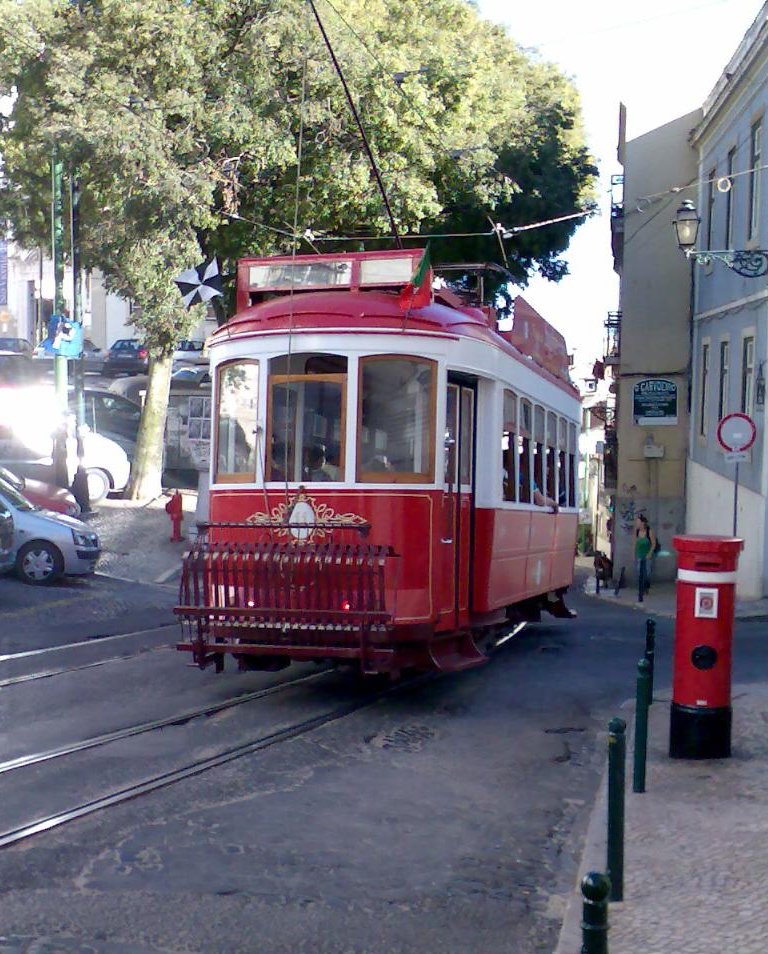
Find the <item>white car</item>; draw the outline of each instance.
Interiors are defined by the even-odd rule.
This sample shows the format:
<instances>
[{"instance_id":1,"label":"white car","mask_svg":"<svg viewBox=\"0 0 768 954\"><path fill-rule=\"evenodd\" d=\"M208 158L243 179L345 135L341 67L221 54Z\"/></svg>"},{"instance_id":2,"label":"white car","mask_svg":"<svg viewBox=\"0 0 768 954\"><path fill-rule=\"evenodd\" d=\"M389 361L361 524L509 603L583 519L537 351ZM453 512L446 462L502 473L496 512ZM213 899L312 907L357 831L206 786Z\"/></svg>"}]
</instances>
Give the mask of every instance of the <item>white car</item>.
<instances>
[{"instance_id":1,"label":"white car","mask_svg":"<svg viewBox=\"0 0 768 954\"><path fill-rule=\"evenodd\" d=\"M68 475L71 486L78 464L74 414L62 415L55 390L47 384L22 388L0 388L0 464L22 477L50 481L54 442L53 437L58 422L67 429L68 437L66 443ZM110 493L122 491L127 486L130 475L130 463L125 451L114 441L83 426L82 430L84 455L83 465L87 473L90 500L97 503Z\"/></svg>"},{"instance_id":2,"label":"white car","mask_svg":"<svg viewBox=\"0 0 768 954\"><path fill-rule=\"evenodd\" d=\"M182 367L199 365L206 366L209 364L209 358L205 346L205 341L202 339L186 339L179 342L173 354L173 360L172 369L175 371Z\"/></svg>"},{"instance_id":3,"label":"white car","mask_svg":"<svg viewBox=\"0 0 768 954\"><path fill-rule=\"evenodd\" d=\"M98 536L83 522L74 518L42 509L33 504L13 487L0 478L0 511L7 510L13 519L14 532L15 570L22 581L36 585L49 584L64 575L85 575L94 573L101 551Z\"/></svg>"},{"instance_id":4,"label":"white car","mask_svg":"<svg viewBox=\"0 0 768 954\"><path fill-rule=\"evenodd\" d=\"M127 486L130 476L130 461L124 449L115 441L100 434L92 432L88 428L83 435L84 454L83 463L87 475L89 499L92 504L102 500L110 493L123 491ZM73 480L78 466L76 439L70 438L67 442L68 468L71 480Z\"/></svg>"}]
</instances>

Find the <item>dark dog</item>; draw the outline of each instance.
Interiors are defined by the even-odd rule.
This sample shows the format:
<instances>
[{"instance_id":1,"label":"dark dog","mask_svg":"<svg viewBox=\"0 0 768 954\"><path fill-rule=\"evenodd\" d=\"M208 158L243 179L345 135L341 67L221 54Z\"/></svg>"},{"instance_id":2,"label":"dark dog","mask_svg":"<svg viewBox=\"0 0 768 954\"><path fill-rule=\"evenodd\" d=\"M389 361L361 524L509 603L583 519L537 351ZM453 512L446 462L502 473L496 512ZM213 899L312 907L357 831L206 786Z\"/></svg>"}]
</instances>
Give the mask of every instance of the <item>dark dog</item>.
<instances>
[{"instance_id":1,"label":"dark dog","mask_svg":"<svg viewBox=\"0 0 768 954\"><path fill-rule=\"evenodd\" d=\"M596 551L593 563L596 578L602 583L606 583L613 578L613 562L601 551Z\"/></svg>"}]
</instances>

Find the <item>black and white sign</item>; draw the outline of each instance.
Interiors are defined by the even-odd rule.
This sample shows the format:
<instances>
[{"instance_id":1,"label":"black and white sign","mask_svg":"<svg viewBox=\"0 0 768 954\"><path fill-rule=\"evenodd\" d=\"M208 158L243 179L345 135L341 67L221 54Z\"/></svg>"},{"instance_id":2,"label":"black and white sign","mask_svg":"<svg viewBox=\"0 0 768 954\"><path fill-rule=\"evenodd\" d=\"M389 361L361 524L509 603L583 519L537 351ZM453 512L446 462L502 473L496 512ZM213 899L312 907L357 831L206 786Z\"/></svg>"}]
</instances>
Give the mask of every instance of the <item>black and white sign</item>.
<instances>
[{"instance_id":1,"label":"black and white sign","mask_svg":"<svg viewBox=\"0 0 768 954\"><path fill-rule=\"evenodd\" d=\"M678 388L676 383L667 379L653 378L647 378L636 382L633 387L633 413L634 423L638 425L651 425L655 426L676 425L678 421L677 408Z\"/></svg>"},{"instance_id":2,"label":"black and white sign","mask_svg":"<svg viewBox=\"0 0 768 954\"><path fill-rule=\"evenodd\" d=\"M193 304L210 301L213 297L222 295L221 278L217 261L215 257L211 262L204 262L194 268L188 269L180 274L174 281L180 290L185 306L189 309Z\"/></svg>"}]
</instances>

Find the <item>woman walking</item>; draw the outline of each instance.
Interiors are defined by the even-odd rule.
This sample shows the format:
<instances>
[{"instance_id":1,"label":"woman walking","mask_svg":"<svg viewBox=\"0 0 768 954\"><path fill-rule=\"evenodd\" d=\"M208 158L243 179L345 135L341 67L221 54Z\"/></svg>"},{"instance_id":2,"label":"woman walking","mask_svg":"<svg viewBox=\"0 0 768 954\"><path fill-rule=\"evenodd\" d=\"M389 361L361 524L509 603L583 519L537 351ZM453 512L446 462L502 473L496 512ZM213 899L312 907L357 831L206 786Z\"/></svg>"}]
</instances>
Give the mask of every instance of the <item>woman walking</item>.
<instances>
[{"instance_id":1,"label":"woman walking","mask_svg":"<svg viewBox=\"0 0 768 954\"><path fill-rule=\"evenodd\" d=\"M635 520L635 558L638 586L638 602L643 602L645 594L650 587L648 560L652 558L656 544L655 534L649 525L646 516L638 515Z\"/></svg>"}]
</instances>

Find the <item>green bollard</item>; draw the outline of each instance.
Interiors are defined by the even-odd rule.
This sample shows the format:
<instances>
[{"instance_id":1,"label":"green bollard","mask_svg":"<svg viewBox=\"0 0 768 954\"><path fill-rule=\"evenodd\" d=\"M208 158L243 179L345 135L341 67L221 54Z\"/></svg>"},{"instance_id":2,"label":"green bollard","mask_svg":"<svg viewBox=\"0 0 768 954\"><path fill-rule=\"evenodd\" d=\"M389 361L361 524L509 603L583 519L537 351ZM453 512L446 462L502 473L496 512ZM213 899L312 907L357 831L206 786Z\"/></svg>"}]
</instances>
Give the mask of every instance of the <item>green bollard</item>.
<instances>
[{"instance_id":1,"label":"green bollard","mask_svg":"<svg viewBox=\"0 0 768 954\"><path fill-rule=\"evenodd\" d=\"M648 687L649 696L648 701L649 707L653 702L654 681L655 659L655 634L656 624L654 620L646 620L646 638L645 659L650 663L650 675Z\"/></svg>"},{"instance_id":2,"label":"green bollard","mask_svg":"<svg viewBox=\"0 0 768 954\"><path fill-rule=\"evenodd\" d=\"M610 902L623 901L624 829L625 804L626 722L615 716L609 723L608 748L608 808L607 831L607 868L610 881Z\"/></svg>"},{"instance_id":3,"label":"green bollard","mask_svg":"<svg viewBox=\"0 0 768 954\"><path fill-rule=\"evenodd\" d=\"M599 872L590 872L582 879L581 886L583 901L582 936L582 942L581 954L608 954L608 896L611 890L611 884L609 878Z\"/></svg>"},{"instance_id":4,"label":"green bollard","mask_svg":"<svg viewBox=\"0 0 768 954\"><path fill-rule=\"evenodd\" d=\"M636 695L634 756L633 765L633 793L645 793L648 727L649 689L651 666L647 659L643 658L638 663L638 669Z\"/></svg>"}]
</instances>

